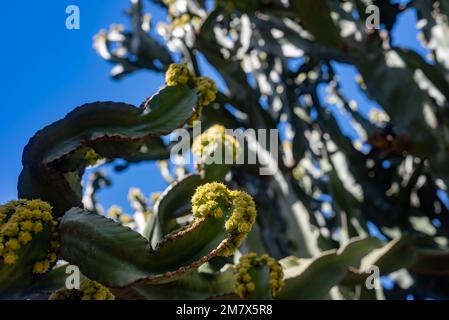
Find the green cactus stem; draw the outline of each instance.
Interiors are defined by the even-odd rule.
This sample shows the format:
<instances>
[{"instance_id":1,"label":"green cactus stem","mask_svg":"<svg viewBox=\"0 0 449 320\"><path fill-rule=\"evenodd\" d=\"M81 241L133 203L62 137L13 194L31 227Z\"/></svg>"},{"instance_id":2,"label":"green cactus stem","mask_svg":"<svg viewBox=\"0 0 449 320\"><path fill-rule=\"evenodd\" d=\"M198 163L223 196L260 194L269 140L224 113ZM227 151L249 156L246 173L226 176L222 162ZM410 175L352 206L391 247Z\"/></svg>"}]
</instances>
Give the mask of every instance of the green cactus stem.
<instances>
[{"instance_id":1,"label":"green cactus stem","mask_svg":"<svg viewBox=\"0 0 449 320\"><path fill-rule=\"evenodd\" d=\"M142 103L140 108L125 103L107 102L97 102L83 105L70 112L65 118L54 123L38 132L35 136L31 138L24 150L22 162L23 166L18 185L19 196L25 198L38 198L49 202L54 208L53 214L59 217L72 207L81 206L81 177L86 167L92 163L92 153L97 158L103 158L110 159L139 157L143 146L149 143L149 139L159 139L159 136L166 134L183 125L191 118L198 103L198 97L203 95L201 87L183 85L169 86L163 88L153 96Z\"/></svg>"},{"instance_id":2,"label":"green cactus stem","mask_svg":"<svg viewBox=\"0 0 449 320\"><path fill-rule=\"evenodd\" d=\"M195 219L192 223L163 237L154 249L150 245L146 239L139 234L105 217L89 213L77 208L72 209L64 215L60 225L61 243L61 256L66 260L78 266L84 275L109 287L121 287L128 286L137 282L148 283L162 283L174 281L179 277L197 268L214 257L231 255L247 235L255 221L256 209L252 198L244 192L228 190L224 185L217 183L210 183L199 187L192 199L192 206ZM219 205L220 215L214 205L215 200Z\"/></svg>"},{"instance_id":3,"label":"green cactus stem","mask_svg":"<svg viewBox=\"0 0 449 320\"><path fill-rule=\"evenodd\" d=\"M199 94L198 97L198 102L193 115L189 120L189 124L193 124L196 120L197 121L201 119L202 111L203 107L208 105L215 100L217 92L217 87L215 83L210 79L206 77L195 77L189 70L186 64L171 64L168 69L166 73L166 81L167 85L175 86L179 85L183 85L187 84L198 89Z\"/></svg>"}]
</instances>

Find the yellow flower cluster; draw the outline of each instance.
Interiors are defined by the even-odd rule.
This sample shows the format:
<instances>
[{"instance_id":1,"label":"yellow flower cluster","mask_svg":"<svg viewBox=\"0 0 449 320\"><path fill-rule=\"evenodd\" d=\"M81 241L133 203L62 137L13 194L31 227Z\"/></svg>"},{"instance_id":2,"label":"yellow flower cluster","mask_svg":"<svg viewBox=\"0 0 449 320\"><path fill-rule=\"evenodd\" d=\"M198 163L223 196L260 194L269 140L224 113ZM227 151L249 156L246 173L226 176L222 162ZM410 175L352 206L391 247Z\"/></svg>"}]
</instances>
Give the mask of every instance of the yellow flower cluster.
<instances>
[{"instance_id":1,"label":"yellow flower cluster","mask_svg":"<svg viewBox=\"0 0 449 320\"><path fill-rule=\"evenodd\" d=\"M169 86L173 86L187 84L193 77L186 64L171 64L167 70L165 74L165 80L167 85Z\"/></svg>"},{"instance_id":2,"label":"yellow flower cluster","mask_svg":"<svg viewBox=\"0 0 449 320\"><path fill-rule=\"evenodd\" d=\"M243 191L231 191L230 195L232 199L232 211L231 215L225 224L225 228L231 236L227 245L222 254L224 256L229 256L233 254L235 250L239 247L247 235L251 231L253 223L255 223L257 214L255 202L249 194Z\"/></svg>"},{"instance_id":3,"label":"yellow flower cluster","mask_svg":"<svg viewBox=\"0 0 449 320\"><path fill-rule=\"evenodd\" d=\"M225 127L218 125L214 125L205 131L205 132L195 139L192 145L192 151L197 157L202 159L204 157L211 156L218 148L222 147L222 155L225 156L232 155L232 160L234 161L237 159L240 152L240 145L238 141L232 136L226 134Z\"/></svg>"},{"instance_id":4,"label":"yellow flower cluster","mask_svg":"<svg viewBox=\"0 0 449 320\"><path fill-rule=\"evenodd\" d=\"M114 296L109 289L103 286L97 282L92 280L86 280L81 284L80 290L72 289L61 289L55 292L50 295L49 300L115 300Z\"/></svg>"},{"instance_id":5,"label":"yellow flower cluster","mask_svg":"<svg viewBox=\"0 0 449 320\"><path fill-rule=\"evenodd\" d=\"M199 105L204 106L208 105L216 99L217 87L214 81L209 78L205 77L197 77L195 80L195 84L200 94L199 97Z\"/></svg>"},{"instance_id":6,"label":"yellow flower cluster","mask_svg":"<svg viewBox=\"0 0 449 320\"><path fill-rule=\"evenodd\" d=\"M171 64L166 72L165 76L166 84L169 86L173 86L187 84L192 87L197 88L198 92L198 104L191 119L189 121L190 124L200 119L202 112L202 108L210 103L215 100L217 91L217 87L213 80L206 77L195 77L189 70L186 64Z\"/></svg>"},{"instance_id":7,"label":"yellow flower cluster","mask_svg":"<svg viewBox=\"0 0 449 320\"><path fill-rule=\"evenodd\" d=\"M229 212L230 214L225 224L225 228L229 235L226 244L216 254L223 256L229 256L233 254L250 231L256 219L256 206L251 196L245 192L241 191L230 191L223 183L214 182L205 184L197 188L192 200L192 209L193 213L196 218L210 217L221 218Z\"/></svg>"},{"instance_id":8,"label":"yellow flower cluster","mask_svg":"<svg viewBox=\"0 0 449 320\"><path fill-rule=\"evenodd\" d=\"M207 217L211 216L217 218L221 218L230 207L231 201L227 187L221 183L215 182L201 185L197 188L195 193L192 198L192 211L195 217L200 218Z\"/></svg>"},{"instance_id":9,"label":"yellow flower cluster","mask_svg":"<svg viewBox=\"0 0 449 320\"><path fill-rule=\"evenodd\" d=\"M241 257L239 264L236 267L236 283L235 288L236 292L241 298L245 298L247 295L255 290L255 285L248 271L252 268L258 268L266 265L269 269L271 293L274 298L284 285L284 274L281 265L273 258L265 254L259 257L258 257L256 253L249 253Z\"/></svg>"},{"instance_id":10,"label":"yellow flower cluster","mask_svg":"<svg viewBox=\"0 0 449 320\"><path fill-rule=\"evenodd\" d=\"M21 248L26 245L32 240L34 236L49 229L51 236L50 249L48 250L46 260L35 262L32 269L32 273L44 273L48 271L53 263L58 259L56 253L59 248L57 229L57 223L53 218L51 214L52 208L49 204L40 200L26 200L22 199L17 201L12 201L4 205L0 206L0 263L8 265L14 265L19 258Z\"/></svg>"}]
</instances>

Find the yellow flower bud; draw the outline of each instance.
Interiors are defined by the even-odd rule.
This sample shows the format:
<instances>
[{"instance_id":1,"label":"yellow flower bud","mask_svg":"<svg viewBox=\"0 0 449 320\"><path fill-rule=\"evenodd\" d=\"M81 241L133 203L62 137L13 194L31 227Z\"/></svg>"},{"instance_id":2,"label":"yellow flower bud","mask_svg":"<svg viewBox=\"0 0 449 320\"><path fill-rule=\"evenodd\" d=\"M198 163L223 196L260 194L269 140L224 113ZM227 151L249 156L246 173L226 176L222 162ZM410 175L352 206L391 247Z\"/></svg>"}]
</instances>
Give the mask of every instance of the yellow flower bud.
<instances>
[{"instance_id":1,"label":"yellow flower bud","mask_svg":"<svg viewBox=\"0 0 449 320\"><path fill-rule=\"evenodd\" d=\"M19 228L18 223L14 222L10 222L6 224L4 228L4 235L11 237L12 237L16 236L19 231Z\"/></svg>"},{"instance_id":2,"label":"yellow flower bud","mask_svg":"<svg viewBox=\"0 0 449 320\"><path fill-rule=\"evenodd\" d=\"M199 105L204 106L208 105L209 104L216 99L217 87L214 81L209 78L205 77L197 77L199 78L195 78L195 80L196 86L199 92L199 97L198 101Z\"/></svg>"},{"instance_id":3,"label":"yellow flower bud","mask_svg":"<svg viewBox=\"0 0 449 320\"><path fill-rule=\"evenodd\" d=\"M33 232L36 234L42 232L43 228L43 226L41 222L40 221L36 221L33 226Z\"/></svg>"},{"instance_id":4,"label":"yellow flower bud","mask_svg":"<svg viewBox=\"0 0 449 320\"><path fill-rule=\"evenodd\" d=\"M219 125L214 125L205 131L205 132L195 139L192 145L192 151L195 156L201 160L205 161L207 157L210 157L214 154L221 149L222 159L217 159L225 163L226 163L228 159L234 161L238 158L240 151L240 146L237 140L232 136L226 134L226 130L223 126Z\"/></svg>"},{"instance_id":5,"label":"yellow flower bud","mask_svg":"<svg viewBox=\"0 0 449 320\"><path fill-rule=\"evenodd\" d=\"M33 273L43 273L47 272L50 268L50 261L46 260L42 261L40 261L35 263L33 267Z\"/></svg>"},{"instance_id":6,"label":"yellow flower bud","mask_svg":"<svg viewBox=\"0 0 449 320\"><path fill-rule=\"evenodd\" d=\"M241 243L251 229L252 225L255 221L255 215L248 215L247 208L255 208L254 202L250 196L244 192L240 191L230 191L223 183L214 182L202 185L198 187L192 199L192 211L196 219L209 217L220 218L225 214L229 217L225 224L225 228L228 233L228 237L226 240L226 245L221 248L216 254L226 256L232 255L236 249ZM243 207L235 206L236 200L240 200L244 205Z\"/></svg>"},{"instance_id":7,"label":"yellow flower bud","mask_svg":"<svg viewBox=\"0 0 449 320\"><path fill-rule=\"evenodd\" d=\"M251 283L247 283L246 288L248 292L251 292L255 290L255 287L254 283L250 282Z\"/></svg>"},{"instance_id":8,"label":"yellow flower bud","mask_svg":"<svg viewBox=\"0 0 449 320\"><path fill-rule=\"evenodd\" d=\"M24 231L32 231L33 229L33 222L29 220L27 221L25 221L21 223L21 229Z\"/></svg>"},{"instance_id":9,"label":"yellow flower bud","mask_svg":"<svg viewBox=\"0 0 449 320\"><path fill-rule=\"evenodd\" d=\"M4 263L8 265L11 265L15 263L17 259L17 255L11 253L4 255Z\"/></svg>"},{"instance_id":10,"label":"yellow flower bud","mask_svg":"<svg viewBox=\"0 0 449 320\"><path fill-rule=\"evenodd\" d=\"M45 266L43 262L36 262L33 267L33 268L32 272L38 274L43 273L45 269Z\"/></svg>"},{"instance_id":11,"label":"yellow flower bud","mask_svg":"<svg viewBox=\"0 0 449 320\"><path fill-rule=\"evenodd\" d=\"M14 251L19 249L20 248L20 244L18 240L16 239L11 239L6 242L6 247L11 250Z\"/></svg>"},{"instance_id":12,"label":"yellow flower bud","mask_svg":"<svg viewBox=\"0 0 449 320\"><path fill-rule=\"evenodd\" d=\"M198 187L192 199L192 209L194 216L198 218L211 216L220 217L222 216L224 210L226 210L231 206L231 201L229 198L229 192L225 185L221 183L214 182L205 184Z\"/></svg>"},{"instance_id":13,"label":"yellow flower bud","mask_svg":"<svg viewBox=\"0 0 449 320\"><path fill-rule=\"evenodd\" d=\"M7 218L7 222L2 219L3 224L0 228L0 254L3 258L0 262L9 265L15 264L21 255L19 253L23 246L33 240L33 235L44 231L44 223L52 233L50 235L54 240L57 236L56 229L57 223L53 218L51 214L52 207L47 203L40 200L28 200L23 199L16 201L12 201L4 205L0 206L0 216ZM46 260L36 262L30 266L29 272L42 273L48 271L50 267L50 262ZM49 255L51 251L41 253Z\"/></svg>"}]
</instances>

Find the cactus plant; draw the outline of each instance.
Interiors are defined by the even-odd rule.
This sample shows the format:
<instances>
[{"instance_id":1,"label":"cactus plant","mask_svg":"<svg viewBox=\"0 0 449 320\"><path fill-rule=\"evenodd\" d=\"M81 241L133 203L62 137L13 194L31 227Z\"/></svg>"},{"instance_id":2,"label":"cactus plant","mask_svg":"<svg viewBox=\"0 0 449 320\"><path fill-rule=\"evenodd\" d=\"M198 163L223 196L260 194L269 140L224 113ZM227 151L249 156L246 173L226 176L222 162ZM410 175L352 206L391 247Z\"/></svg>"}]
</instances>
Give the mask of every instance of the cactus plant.
<instances>
[{"instance_id":1,"label":"cactus plant","mask_svg":"<svg viewBox=\"0 0 449 320\"><path fill-rule=\"evenodd\" d=\"M83 274L93 280L86 280L89 287L97 288L98 293L92 293L83 286L80 291L63 289L52 295L52 299L63 298L113 297L101 290L97 281L120 292L121 288L138 284L151 284L171 282L194 270L214 257L232 255L247 235L255 221L256 209L252 197L242 191L232 191L219 182L207 183L202 178L192 198L192 211L195 218L191 224L160 236L153 248L146 238L115 221L100 215L95 205L95 192L99 189L98 181L109 181L101 173L94 176L90 193L91 207L89 213L81 208L80 180L83 172L92 159L111 159L121 156L133 156L143 144L148 142L147 137L159 136L196 117L202 113L197 111L215 98L215 85L209 79L198 77L186 77L183 73L187 68L183 65L171 65L167 72L167 86L142 104L140 109L125 104L103 103L88 104L77 109L65 118L39 132L30 141L24 152L24 169L19 180L19 193L30 198L38 197L56 205L56 209L41 200L22 200L9 203L2 207L1 225L2 255L2 294L9 294L40 279L31 279L33 273L46 273L56 260L53 242L61 246L60 257L79 266ZM87 120L89 115L94 115L102 109L108 117L92 119L82 129L64 130L71 121ZM56 186L63 186L67 197L56 197ZM129 194L143 205L144 200L137 190ZM56 178L49 183L44 180L44 172ZM123 215L115 209L109 213L115 218ZM58 217L62 217L59 224L59 235L55 233ZM222 149L226 142L217 141L217 147ZM41 236L33 239L31 233ZM62 130L59 136L55 136L58 130Z\"/></svg>"},{"instance_id":2,"label":"cactus plant","mask_svg":"<svg viewBox=\"0 0 449 320\"><path fill-rule=\"evenodd\" d=\"M449 97L447 46L444 30L448 30L449 11L445 1L410 1L404 4L372 0L338 1L319 0L214 1L210 7L205 1L151 1L167 10L167 21L156 28L166 43L157 40L141 0L133 0L130 8L131 30L116 24L94 37L94 46L101 57L114 65L110 75L119 79L142 68L165 73L165 86L139 106L115 102L93 102L74 109L66 117L38 131L24 148L17 200L0 206L0 298L100 299L359 299L404 298L411 293L416 298L449 298L449 211L447 200L449 145L447 105ZM92 174L83 193L82 179L87 167L109 165L117 157L124 161L114 169L121 173L137 162L157 160L168 187L148 200L144 192L131 188L129 198L134 214L128 214L116 205L104 212L96 193L114 182L99 169ZM194 129L199 122L206 130L193 140L194 167L167 165L172 145L160 138L179 128ZM420 38L430 57L396 45L393 31L400 15L414 10L419 18ZM248 135L242 142L229 134L225 129L279 129L277 152ZM358 74L356 83L365 100L357 104L344 88L346 80L339 76L342 65L351 65ZM78 266L82 276L80 289L65 288L67 263ZM372 267L395 282L393 288L368 288ZM382 23L378 30L366 28L366 7L378 5ZM221 85L202 75L204 60L223 78ZM256 164L236 161L241 155L256 155ZM259 170L265 166L276 169L272 175L259 175ZM213 159L218 155L229 155L228 161L218 165ZM401 285L401 278L412 284L407 287ZM376 108L363 108L367 100Z\"/></svg>"}]
</instances>

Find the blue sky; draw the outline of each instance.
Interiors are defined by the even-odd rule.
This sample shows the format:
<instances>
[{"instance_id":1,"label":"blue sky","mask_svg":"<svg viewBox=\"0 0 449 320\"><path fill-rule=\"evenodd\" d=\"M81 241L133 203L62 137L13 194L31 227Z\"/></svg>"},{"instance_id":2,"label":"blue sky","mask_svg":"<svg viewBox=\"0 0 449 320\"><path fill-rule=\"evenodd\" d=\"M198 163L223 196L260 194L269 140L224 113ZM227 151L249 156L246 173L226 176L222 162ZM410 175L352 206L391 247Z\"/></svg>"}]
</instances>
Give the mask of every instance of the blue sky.
<instances>
[{"instance_id":1,"label":"blue sky","mask_svg":"<svg viewBox=\"0 0 449 320\"><path fill-rule=\"evenodd\" d=\"M156 91L163 82L162 75L147 71L139 72L129 76L120 81L110 80L109 73L111 66L96 55L92 47L92 36L102 28L106 28L112 23L128 23L123 14L124 9L129 7L129 0L104 1L97 0L47 1L34 2L8 1L3 4L3 15L0 25L2 32L2 50L0 50L0 66L0 118L2 122L0 169L0 204L17 197L16 184L21 168L21 153L29 138L38 130L63 116L75 107L84 103L102 100L110 100L138 104L146 97ZM129 210L126 199L129 187L140 187L147 196L154 191L162 190L166 185L157 168L151 164L135 165L124 174L112 175L113 187L100 193L100 199L106 208L115 203ZM410 12L401 16L399 26L394 33L399 45L409 47L423 53L416 38L414 13ZM357 100L361 106L373 106L358 90L354 81L355 71L352 67L337 65L345 84L343 88L347 97ZM65 26L66 13L65 8L71 4L79 5L81 19L80 30L68 30ZM148 6L148 2L144 1L156 20L164 19L163 11ZM206 71L211 69L205 66Z\"/></svg>"},{"instance_id":2,"label":"blue sky","mask_svg":"<svg viewBox=\"0 0 449 320\"><path fill-rule=\"evenodd\" d=\"M138 72L121 81L111 80L109 76L110 65L97 56L92 47L92 38L95 33L113 23L129 21L123 16L123 10L128 7L129 0L101 1L77 0L75 1L49 1L27 2L26 6L21 1L8 1L3 4L3 16L0 24L3 45L0 54L1 64L0 93L0 117L2 121L2 133L0 137L2 152L0 159L0 204L17 197L16 187L17 179L21 169L21 158L22 150L32 135L38 130L63 116L75 107L84 103L102 100L121 101L138 105L143 99L152 94L163 84L163 76L150 72ZM144 166L136 166L126 174L114 177L114 192L104 192L104 199L108 204L115 202L126 203L127 190L131 186L145 187L147 191L162 189L165 185L157 169L148 164ZM66 15L65 10L68 4L77 4L80 9L80 30L68 30L65 26Z\"/></svg>"}]
</instances>

